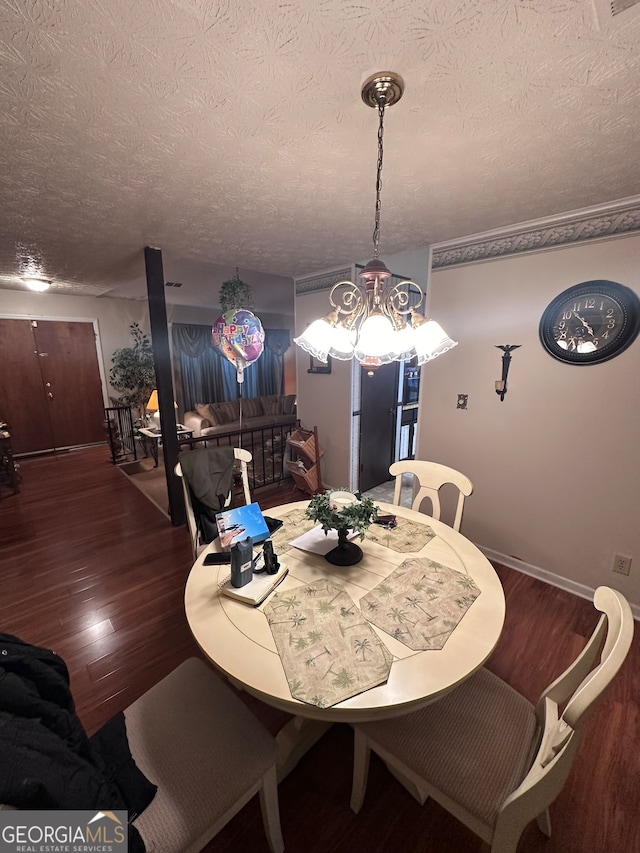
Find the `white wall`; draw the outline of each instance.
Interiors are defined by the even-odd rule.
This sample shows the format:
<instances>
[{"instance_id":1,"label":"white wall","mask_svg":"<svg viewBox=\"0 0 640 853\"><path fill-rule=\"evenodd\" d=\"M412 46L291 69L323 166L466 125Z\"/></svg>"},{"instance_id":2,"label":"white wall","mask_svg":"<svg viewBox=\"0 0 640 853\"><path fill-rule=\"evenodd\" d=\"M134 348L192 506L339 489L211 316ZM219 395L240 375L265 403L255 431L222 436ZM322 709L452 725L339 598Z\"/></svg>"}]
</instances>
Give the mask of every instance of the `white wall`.
<instances>
[{"instance_id":1,"label":"white wall","mask_svg":"<svg viewBox=\"0 0 640 853\"><path fill-rule=\"evenodd\" d=\"M431 272L430 312L460 345L422 369L418 447L418 457L443 462L465 472L474 482L474 494L467 500L461 532L478 544L592 589L603 583L619 588L634 604L640 604L640 458L637 448L640 431L640 338L622 354L606 363L588 366L568 366L548 356L538 339L539 320L547 304L564 289L588 279L614 279L640 293L640 235ZM493 387L501 372L501 351L495 348L498 344L521 344L521 348L513 352L505 401L501 402ZM629 579L610 572L614 552L634 557ZM456 409L457 393L469 393L469 410Z\"/></svg>"},{"instance_id":2,"label":"white wall","mask_svg":"<svg viewBox=\"0 0 640 853\"><path fill-rule=\"evenodd\" d=\"M310 429L317 425L320 445L324 452L321 463L322 476L325 486L339 487L348 484L350 467L351 399L351 362L332 360L332 374L309 374L310 356L294 343L297 371L297 412L303 427ZM330 307L328 301L328 290L299 295L296 299L295 316L296 335L301 334L312 321L327 314Z\"/></svg>"}]
</instances>

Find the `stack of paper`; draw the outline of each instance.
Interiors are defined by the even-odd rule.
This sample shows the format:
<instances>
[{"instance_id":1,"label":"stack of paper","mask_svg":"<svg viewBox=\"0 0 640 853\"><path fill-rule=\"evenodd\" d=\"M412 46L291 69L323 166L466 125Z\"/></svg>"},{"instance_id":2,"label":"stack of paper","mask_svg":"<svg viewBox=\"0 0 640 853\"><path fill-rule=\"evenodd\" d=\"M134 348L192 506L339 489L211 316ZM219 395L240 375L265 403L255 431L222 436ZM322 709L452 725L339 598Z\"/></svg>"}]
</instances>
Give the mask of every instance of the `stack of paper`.
<instances>
[{"instance_id":1,"label":"stack of paper","mask_svg":"<svg viewBox=\"0 0 640 853\"><path fill-rule=\"evenodd\" d=\"M325 555L338 546L338 531L334 529L330 530L326 533L319 524L295 539L291 540L289 544L301 550L308 551L321 555ZM347 537L351 539L358 535L355 531L350 530Z\"/></svg>"}]
</instances>

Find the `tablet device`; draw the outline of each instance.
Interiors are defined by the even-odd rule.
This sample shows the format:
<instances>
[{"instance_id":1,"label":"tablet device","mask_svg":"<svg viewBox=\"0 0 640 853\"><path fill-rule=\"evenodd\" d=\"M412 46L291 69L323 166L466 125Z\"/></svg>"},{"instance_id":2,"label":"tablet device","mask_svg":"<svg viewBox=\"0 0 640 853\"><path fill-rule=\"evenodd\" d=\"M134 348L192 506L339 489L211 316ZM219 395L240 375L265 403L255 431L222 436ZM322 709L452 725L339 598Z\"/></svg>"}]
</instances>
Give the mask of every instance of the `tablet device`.
<instances>
[{"instance_id":1,"label":"tablet device","mask_svg":"<svg viewBox=\"0 0 640 853\"><path fill-rule=\"evenodd\" d=\"M270 536L281 527L283 526L283 521L279 519L267 516L264 516L264 518L268 528Z\"/></svg>"}]
</instances>

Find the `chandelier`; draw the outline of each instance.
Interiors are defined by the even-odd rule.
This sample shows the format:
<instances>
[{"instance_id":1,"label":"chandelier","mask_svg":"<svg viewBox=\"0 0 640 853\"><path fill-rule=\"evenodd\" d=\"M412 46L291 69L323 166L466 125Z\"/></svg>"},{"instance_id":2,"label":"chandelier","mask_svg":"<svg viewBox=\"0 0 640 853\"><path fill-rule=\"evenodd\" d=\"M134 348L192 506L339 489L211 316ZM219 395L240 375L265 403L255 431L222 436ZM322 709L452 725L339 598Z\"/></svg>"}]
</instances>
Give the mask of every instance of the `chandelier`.
<instances>
[{"instance_id":1,"label":"chandelier","mask_svg":"<svg viewBox=\"0 0 640 853\"><path fill-rule=\"evenodd\" d=\"M381 72L370 76L363 85L361 95L365 104L378 109L379 117L375 217L373 236L374 256L359 273L362 283L356 284L348 280L339 281L330 290L329 299L332 309L326 316L311 323L302 335L294 339L295 343L323 363L329 356L341 360L355 359L370 372L384 364L416 357L419 366L457 345L444 331L438 323L417 311L424 302L423 290L414 282L406 279L395 284L387 283L393 274L378 257L379 251L384 120L385 109L401 99L405 84L400 76L392 72Z\"/></svg>"}]
</instances>

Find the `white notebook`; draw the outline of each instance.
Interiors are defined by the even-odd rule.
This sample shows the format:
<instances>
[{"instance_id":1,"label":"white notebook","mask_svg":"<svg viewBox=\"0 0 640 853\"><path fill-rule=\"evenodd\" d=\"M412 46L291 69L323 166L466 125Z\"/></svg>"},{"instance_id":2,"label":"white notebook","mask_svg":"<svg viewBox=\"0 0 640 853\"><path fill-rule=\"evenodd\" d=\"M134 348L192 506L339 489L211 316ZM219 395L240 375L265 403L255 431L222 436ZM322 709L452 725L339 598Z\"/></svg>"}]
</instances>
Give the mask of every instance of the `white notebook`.
<instances>
[{"instance_id":1,"label":"white notebook","mask_svg":"<svg viewBox=\"0 0 640 853\"><path fill-rule=\"evenodd\" d=\"M274 574L255 574L250 582L241 587L235 587L231 585L230 575L220 584L220 591L224 594L230 597L251 605L256 606L260 605L280 583L288 573L288 567L281 563L278 571Z\"/></svg>"},{"instance_id":2,"label":"white notebook","mask_svg":"<svg viewBox=\"0 0 640 853\"><path fill-rule=\"evenodd\" d=\"M321 555L325 555L338 546L339 542L337 529L331 529L325 533L320 524L316 524L313 528L294 539L290 540L289 544L301 550L308 551ZM358 535L355 530L349 530L348 539L352 539Z\"/></svg>"}]
</instances>

